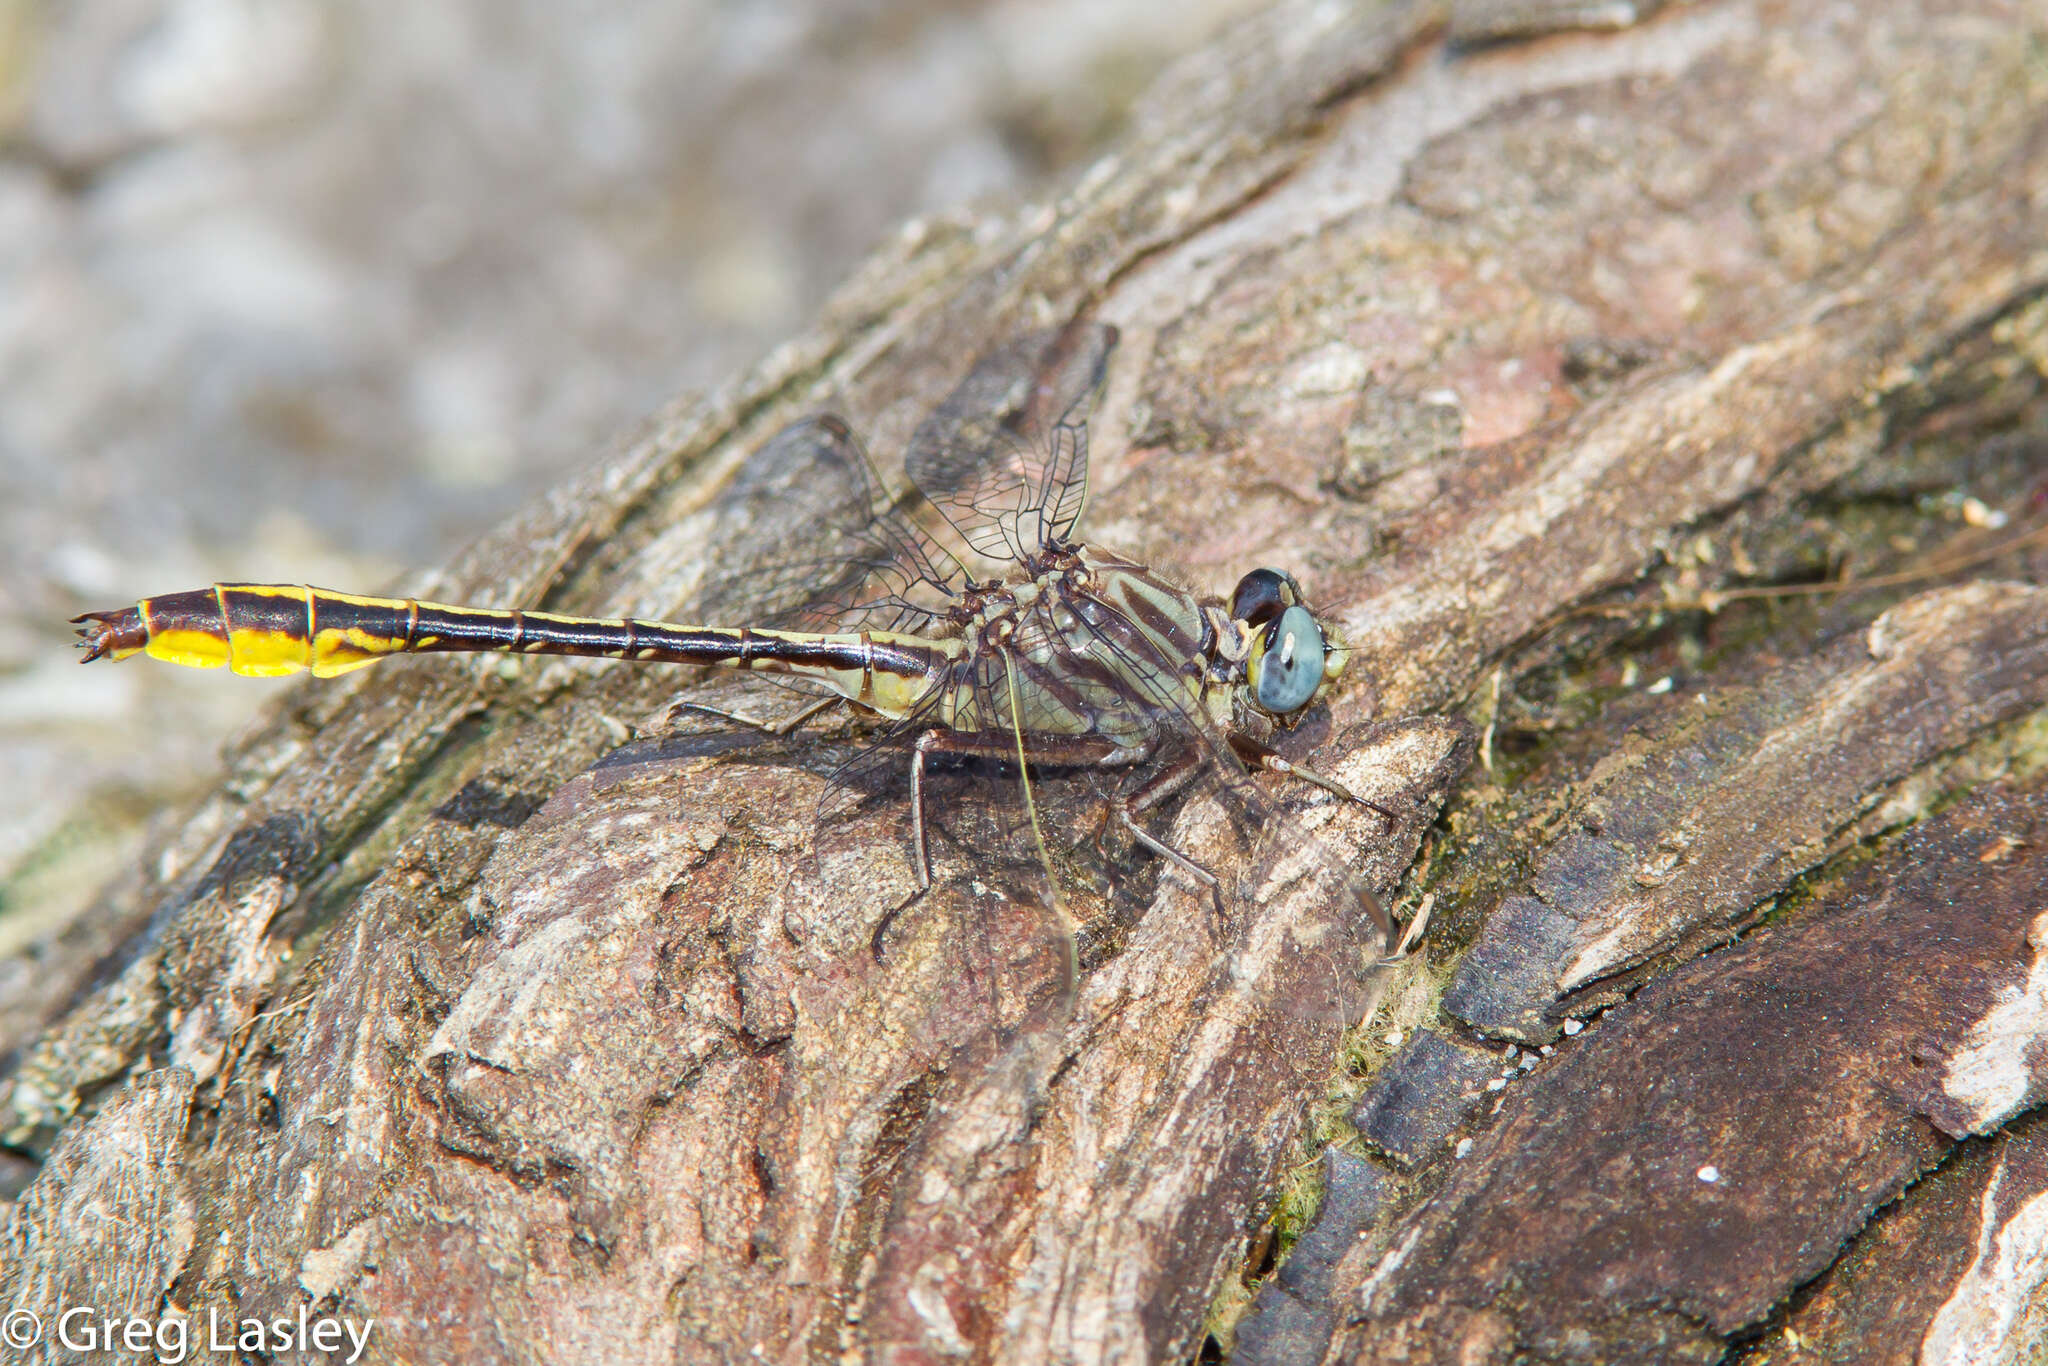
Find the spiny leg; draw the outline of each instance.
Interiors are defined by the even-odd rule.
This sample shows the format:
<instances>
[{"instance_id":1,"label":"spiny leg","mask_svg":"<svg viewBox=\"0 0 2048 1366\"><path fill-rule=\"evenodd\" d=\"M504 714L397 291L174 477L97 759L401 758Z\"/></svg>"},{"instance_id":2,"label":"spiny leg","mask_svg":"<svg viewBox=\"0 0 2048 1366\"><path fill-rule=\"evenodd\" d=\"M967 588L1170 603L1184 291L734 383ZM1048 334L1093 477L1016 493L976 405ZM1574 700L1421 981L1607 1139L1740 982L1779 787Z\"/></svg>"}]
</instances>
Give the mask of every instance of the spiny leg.
<instances>
[{"instance_id":1,"label":"spiny leg","mask_svg":"<svg viewBox=\"0 0 2048 1366\"><path fill-rule=\"evenodd\" d=\"M1118 756L1126 752L1106 740L1090 736L1027 736L1013 729L984 732L954 732L935 726L921 733L913 746L912 779L913 830L921 889L929 889L932 880L923 797L925 769L928 755L941 754L1000 760L1016 763L1028 762L1057 767L1102 765L1123 762ZM1034 835L1038 842L1041 858L1046 858L1042 830L1037 829L1034 811Z\"/></svg>"},{"instance_id":2,"label":"spiny leg","mask_svg":"<svg viewBox=\"0 0 2048 1366\"><path fill-rule=\"evenodd\" d=\"M933 753L1006 760L1019 763L1035 762L1066 766L1101 764L1116 748L1095 737L1028 737L1014 727L999 732L952 732L938 726L921 732L914 743L911 770L912 840L919 891L884 916L871 940L875 955L879 961L883 937L897 915L929 891L933 885L925 804L925 774L929 756ZM1035 840L1049 880L1055 878L1035 809L1032 813ZM1066 909L1059 905L1056 879L1048 889L1063 917ZM1031 801L1027 775L1025 788L1027 801Z\"/></svg>"},{"instance_id":3,"label":"spiny leg","mask_svg":"<svg viewBox=\"0 0 2048 1366\"><path fill-rule=\"evenodd\" d=\"M1292 763L1264 744L1247 736L1232 733L1229 738L1233 750L1251 767L1294 777L1330 792L1340 798L1365 807L1380 815L1389 834L1398 823L1393 813L1373 802L1358 795L1342 784L1314 771ZM1392 962L1404 957L1420 930L1412 930L1403 936L1387 910L1370 890L1360 885L1357 889L1373 921L1383 932L1385 942L1381 962Z\"/></svg>"},{"instance_id":4,"label":"spiny leg","mask_svg":"<svg viewBox=\"0 0 2048 1366\"><path fill-rule=\"evenodd\" d=\"M1116 803L1118 818L1126 830L1144 847L1169 861L1210 890L1219 913L1223 911L1220 881L1214 873L1181 851L1153 836L1140 825L1136 818L1185 790L1200 774L1203 760L1192 750L1185 751L1143 784L1137 791Z\"/></svg>"},{"instance_id":5,"label":"spiny leg","mask_svg":"<svg viewBox=\"0 0 2048 1366\"><path fill-rule=\"evenodd\" d=\"M871 955L878 964L883 959L885 938L898 916L930 891L932 883L924 813L924 775L928 752L943 747L945 735L943 731L935 729L922 732L914 744L911 771L912 837L918 889L902 902L886 911L877 923L870 940Z\"/></svg>"},{"instance_id":6,"label":"spiny leg","mask_svg":"<svg viewBox=\"0 0 2048 1366\"><path fill-rule=\"evenodd\" d=\"M1382 818L1390 833L1399 820L1392 812L1376 803L1357 794L1341 783L1304 766L1294 764L1263 743L1242 735L1232 734L1229 738L1233 750L1251 767L1292 777L1323 789L1342 799L1372 810Z\"/></svg>"},{"instance_id":7,"label":"spiny leg","mask_svg":"<svg viewBox=\"0 0 2048 1366\"><path fill-rule=\"evenodd\" d=\"M672 718L677 712L687 711L710 716L763 732L776 738L785 738L813 717L848 700L838 696L827 696L819 699L790 717L778 722L763 721L745 713L687 700L677 702L669 713Z\"/></svg>"},{"instance_id":8,"label":"spiny leg","mask_svg":"<svg viewBox=\"0 0 2048 1366\"><path fill-rule=\"evenodd\" d=\"M931 889L933 885L924 799L924 778L929 754L941 754L1002 760L1034 762L1052 766L1087 766L1123 762L1117 756L1127 752L1098 736L1025 736L1013 728L989 732L954 732L936 726L921 733L914 743L911 771L912 835L920 890L885 917L874 937L875 956L880 957L881 937L895 916ZM1036 832L1049 877L1052 871L1043 846L1042 832ZM1051 889L1057 899L1057 886Z\"/></svg>"},{"instance_id":9,"label":"spiny leg","mask_svg":"<svg viewBox=\"0 0 2048 1366\"><path fill-rule=\"evenodd\" d=\"M932 884L924 801L924 779L928 754L944 744L944 731L934 729L923 732L914 744L911 771L912 839L920 894L929 891Z\"/></svg>"}]
</instances>

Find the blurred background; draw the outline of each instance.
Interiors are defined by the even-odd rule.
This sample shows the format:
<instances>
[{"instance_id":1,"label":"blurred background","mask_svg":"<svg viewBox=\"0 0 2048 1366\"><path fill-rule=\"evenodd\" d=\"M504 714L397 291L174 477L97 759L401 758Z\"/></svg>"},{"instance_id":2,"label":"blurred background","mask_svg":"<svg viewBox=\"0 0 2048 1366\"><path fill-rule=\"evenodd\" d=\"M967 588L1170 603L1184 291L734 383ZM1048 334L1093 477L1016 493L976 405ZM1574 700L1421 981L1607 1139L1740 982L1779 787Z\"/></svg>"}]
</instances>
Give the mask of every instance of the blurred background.
<instances>
[{"instance_id":1,"label":"blurred background","mask_svg":"<svg viewBox=\"0 0 2048 1366\"><path fill-rule=\"evenodd\" d=\"M665 5L522 0L0 0L0 699L0 953L57 921L126 855L148 815L211 783L221 740L287 682L165 668L78 669L67 616L222 579L275 579L372 590L447 554L566 469L600 457L665 400L718 383L798 326L877 241L907 219L981 201L1029 198L1070 178L1114 138L1130 102L1164 66L1256 0L679 0Z\"/></svg>"}]
</instances>

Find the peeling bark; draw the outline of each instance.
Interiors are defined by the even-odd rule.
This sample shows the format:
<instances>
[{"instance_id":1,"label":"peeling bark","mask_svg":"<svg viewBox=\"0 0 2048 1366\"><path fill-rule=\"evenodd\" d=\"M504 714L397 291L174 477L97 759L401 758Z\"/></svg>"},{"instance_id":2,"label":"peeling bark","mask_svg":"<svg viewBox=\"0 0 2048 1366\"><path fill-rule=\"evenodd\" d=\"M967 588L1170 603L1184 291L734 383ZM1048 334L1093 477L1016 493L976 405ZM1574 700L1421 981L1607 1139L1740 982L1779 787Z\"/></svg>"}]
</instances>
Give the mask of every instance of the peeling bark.
<instances>
[{"instance_id":1,"label":"peeling bark","mask_svg":"<svg viewBox=\"0 0 2048 1366\"><path fill-rule=\"evenodd\" d=\"M2048 860L2037 851L2044 824L2037 791L2012 799L1987 794L1932 822L1858 877L1843 897L1675 970L1619 1005L1530 1074L1433 1200L1410 1215L1380 1255L1362 1255L1348 1279L1368 1321L1340 1348L1343 1356L1377 1360L1407 1350L1446 1360L1505 1331L1542 1357L1591 1353L1598 1359L1718 1359L1733 1332L1762 1320L1774 1303L1828 1266L1851 1234L1967 1134L1992 1131L2037 1101L2047 1078L2032 1021L2048 998L2033 942L2048 926ZM2028 853L1996 858L2008 841Z\"/></svg>"},{"instance_id":2,"label":"peeling bark","mask_svg":"<svg viewBox=\"0 0 2048 1366\"><path fill-rule=\"evenodd\" d=\"M800 337L416 586L436 598L668 618L804 535L774 521L774 471L748 458L784 422L832 407L886 456L992 340L1086 312L1125 334L1096 422L1089 537L1220 592L1255 564L1290 566L1356 645L1351 675L1299 754L1397 814L1393 827L1307 803L1298 818L1383 895L1438 908L1428 956L1376 973L1330 875L1269 840L1247 857L1216 812L1191 802L1175 837L1237 876L1228 915L1168 876L1129 915L1080 906L1081 925L997 880L950 876L870 945L910 886L900 803L812 830L833 755L801 740L734 754L621 732L707 683L576 661L405 660L301 690L232 756L229 778L63 934L0 967L0 1132L37 1175L10 1212L0 1294L282 1318L308 1306L376 1320L372 1361L1163 1360L1189 1356L1294 1172L1319 1169L1330 1197L1257 1293L1237 1344L1245 1360L1714 1358L1784 1338L1848 1341L1890 1313L1928 1342L2019 1352L2040 1329L2029 1106L2037 1099L2048 550L2006 543L2048 514L2048 16L2039 5L1867 5L1865 13L1736 0L1663 7L1397 5L1364 13L1303 0L1229 33L1154 91L1123 150L1053 206L906 232ZM1728 590L1848 574L1878 592L1744 602ZM1872 1291L1911 1262L1951 1278L1897 1310ZM84 1216L116 1198L135 1227L104 1239ZM1381 1059L1389 1030L1433 1032Z\"/></svg>"}]
</instances>

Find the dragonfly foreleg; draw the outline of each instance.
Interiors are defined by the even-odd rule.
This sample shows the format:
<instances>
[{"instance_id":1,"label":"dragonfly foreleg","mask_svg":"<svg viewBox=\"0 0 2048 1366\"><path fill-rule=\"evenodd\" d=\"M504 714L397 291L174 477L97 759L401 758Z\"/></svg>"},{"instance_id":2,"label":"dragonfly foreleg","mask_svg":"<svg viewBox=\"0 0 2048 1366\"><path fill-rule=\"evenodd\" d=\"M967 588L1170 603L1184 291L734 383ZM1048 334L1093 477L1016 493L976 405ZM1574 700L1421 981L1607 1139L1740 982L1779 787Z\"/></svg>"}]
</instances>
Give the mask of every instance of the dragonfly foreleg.
<instances>
[{"instance_id":1,"label":"dragonfly foreleg","mask_svg":"<svg viewBox=\"0 0 2048 1366\"><path fill-rule=\"evenodd\" d=\"M1318 787L1342 799L1370 809L1381 817L1389 833L1398 823L1395 814L1375 802L1360 796L1341 783L1304 766L1294 764L1263 743L1242 734L1233 734L1229 737L1232 748L1249 767L1290 776Z\"/></svg>"}]
</instances>

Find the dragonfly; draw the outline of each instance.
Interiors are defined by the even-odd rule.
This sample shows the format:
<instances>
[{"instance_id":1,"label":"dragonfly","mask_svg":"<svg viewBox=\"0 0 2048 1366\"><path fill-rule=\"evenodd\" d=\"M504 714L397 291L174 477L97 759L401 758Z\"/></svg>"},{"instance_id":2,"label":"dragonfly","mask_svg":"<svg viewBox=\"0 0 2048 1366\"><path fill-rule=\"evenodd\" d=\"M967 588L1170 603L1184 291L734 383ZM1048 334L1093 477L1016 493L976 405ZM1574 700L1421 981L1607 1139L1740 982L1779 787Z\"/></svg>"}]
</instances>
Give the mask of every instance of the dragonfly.
<instances>
[{"instance_id":1,"label":"dragonfly","mask_svg":"<svg viewBox=\"0 0 2048 1366\"><path fill-rule=\"evenodd\" d=\"M992 763L1014 773L1032 844L1052 871L1033 771L1115 775L1105 813L1134 841L1221 897L1218 873L1149 827L1147 816L1196 788L1225 795L1244 825L1304 845L1314 841L1251 778L1259 771L1283 775L1394 819L1338 781L1283 757L1273 742L1309 714L1341 677L1351 651L1286 570L1259 567L1244 575L1228 600L1198 595L1143 564L1073 538L1089 493L1087 415L1119 336L1113 326L1082 320L1024 335L988 353L913 435L903 461L911 494L892 498L846 422L829 414L781 430L759 454L806 473L779 494L775 511L797 523L829 524L829 551L756 570L707 596L753 607L748 625L692 624L445 604L276 583L220 583L75 617L84 661L148 658L257 676L346 673L400 653L501 652L724 667L812 687L820 696L794 723L830 705L850 706L876 733L849 773L888 753L908 756L911 863L920 893L932 888L930 789L934 765ZM1344 881L1384 939L1383 960L1399 955L1396 925L1373 893L1348 875Z\"/></svg>"}]
</instances>

